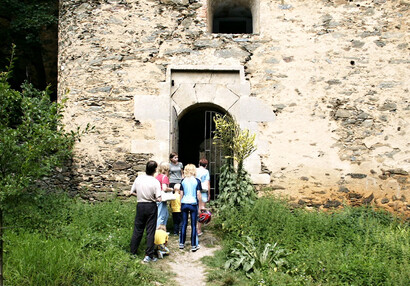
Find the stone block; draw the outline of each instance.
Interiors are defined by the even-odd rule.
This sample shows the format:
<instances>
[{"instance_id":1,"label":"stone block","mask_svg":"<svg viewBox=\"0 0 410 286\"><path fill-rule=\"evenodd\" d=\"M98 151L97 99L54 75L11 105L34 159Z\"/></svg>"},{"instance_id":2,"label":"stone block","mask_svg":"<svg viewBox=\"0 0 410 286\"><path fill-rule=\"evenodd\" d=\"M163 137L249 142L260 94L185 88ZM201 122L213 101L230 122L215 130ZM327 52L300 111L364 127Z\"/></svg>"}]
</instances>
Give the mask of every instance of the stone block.
<instances>
[{"instance_id":1,"label":"stone block","mask_svg":"<svg viewBox=\"0 0 410 286\"><path fill-rule=\"evenodd\" d=\"M179 107L183 110L191 105L195 104L196 100L194 84L180 84L177 89L172 95L172 98Z\"/></svg>"},{"instance_id":2,"label":"stone block","mask_svg":"<svg viewBox=\"0 0 410 286\"><path fill-rule=\"evenodd\" d=\"M220 86L214 91L215 95L214 104L219 105L224 108L227 109L237 102L240 98L235 94L233 93L225 87L221 86Z\"/></svg>"},{"instance_id":3,"label":"stone block","mask_svg":"<svg viewBox=\"0 0 410 286\"><path fill-rule=\"evenodd\" d=\"M248 82L244 82L246 83L238 84L227 84L226 87L232 92L240 97L249 96L251 92L250 91L250 83Z\"/></svg>"},{"instance_id":4,"label":"stone block","mask_svg":"<svg viewBox=\"0 0 410 286\"><path fill-rule=\"evenodd\" d=\"M270 183L270 176L267 174L251 174L251 179L253 183L253 184L266 185Z\"/></svg>"},{"instance_id":5,"label":"stone block","mask_svg":"<svg viewBox=\"0 0 410 286\"><path fill-rule=\"evenodd\" d=\"M256 139L257 150L256 152L260 155L266 155L270 153L269 144L268 140L262 138L261 136L257 136Z\"/></svg>"},{"instance_id":6,"label":"stone block","mask_svg":"<svg viewBox=\"0 0 410 286\"><path fill-rule=\"evenodd\" d=\"M162 153L160 152L166 150L168 151L169 146L168 142L161 140L132 140L131 143L131 153L138 153L155 154Z\"/></svg>"},{"instance_id":7,"label":"stone block","mask_svg":"<svg viewBox=\"0 0 410 286\"><path fill-rule=\"evenodd\" d=\"M198 83L200 84L196 84L196 88L195 89L196 95L198 102L202 103L207 102L213 102L215 98L215 91L217 87L217 86L212 84L208 84Z\"/></svg>"},{"instance_id":8,"label":"stone block","mask_svg":"<svg viewBox=\"0 0 410 286\"><path fill-rule=\"evenodd\" d=\"M250 134L257 134L258 130L258 123L256 122L245 121L239 120L238 122L242 130L247 129L252 133Z\"/></svg>"},{"instance_id":9,"label":"stone block","mask_svg":"<svg viewBox=\"0 0 410 286\"><path fill-rule=\"evenodd\" d=\"M246 170L248 172L252 174L252 173L256 173L257 174L261 172L261 164L259 156L258 156L255 151L251 156L246 159L244 163L244 167Z\"/></svg>"},{"instance_id":10,"label":"stone block","mask_svg":"<svg viewBox=\"0 0 410 286\"><path fill-rule=\"evenodd\" d=\"M159 120L155 121L155 138L158 140L169 140L170 130L170 125L169 120Z\"/></svg>"},{"instance_id":11,"label":"stone block","mask_svg":"<svg viewBox=\"0 0 410 286\"><path fill-rule=\"evenodd\" d=\"M271 122L275 120L275 115L271 108L266 104L258 98L250 97L243 97L237 102L232 107L229 111L234 114L236 118L242 121L268 122Z\"/></svg>"},{"instance_id":12,"label":"stone block","mask_svg":"<svg viewBox=\"0 0 410 286\"><path fill-rule=\"evenodd\" d=\"M169 97L162 96L148 95L134 95L134 115L135 119L141 121L153 119L154 120L169 120L169 111L170 113L169 104L170 102ZM151 108L146 108L149 106Z\"/></svg>"}]
</instances>

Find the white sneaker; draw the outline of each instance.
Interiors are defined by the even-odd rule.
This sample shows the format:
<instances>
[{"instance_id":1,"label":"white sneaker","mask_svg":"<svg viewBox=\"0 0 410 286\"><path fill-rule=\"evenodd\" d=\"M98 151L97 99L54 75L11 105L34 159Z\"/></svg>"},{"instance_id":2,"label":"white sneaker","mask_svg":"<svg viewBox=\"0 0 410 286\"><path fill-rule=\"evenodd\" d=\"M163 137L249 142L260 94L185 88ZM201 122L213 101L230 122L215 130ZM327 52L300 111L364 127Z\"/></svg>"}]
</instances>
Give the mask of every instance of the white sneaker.
<instances>
[{"instance_id":1,"label":"white sneaker","mask_svg":"<svg viewBox=\"0 0 410 286\"><path fill-rule=\"evenodd\" d=\"M159 249L157 253L158 259L163 259L163 255L161 251Z\"/></svg>"},{"instance_id":2,"label":"white sneaker","mask_svg":"<svg viewBox=\"0 0 410 286\"><path fill-rule=\"evenodd\" d=\"M200 245L199 244L196 246L192 246L192 247L191 251L194 252L196 252L199 248L200 250Z\"/></svg>"},{"instance_id":3,"label":"white sneaker","mask_svg":"<svg viewBox=\"0 0 410 286\"><path fill-rule=\"evenodd\" d=\"M155 262L157 261L157 258L155 257L152 258L148 256L145 256L143 260L144 263Z\"/></svg>"}]
</instances>

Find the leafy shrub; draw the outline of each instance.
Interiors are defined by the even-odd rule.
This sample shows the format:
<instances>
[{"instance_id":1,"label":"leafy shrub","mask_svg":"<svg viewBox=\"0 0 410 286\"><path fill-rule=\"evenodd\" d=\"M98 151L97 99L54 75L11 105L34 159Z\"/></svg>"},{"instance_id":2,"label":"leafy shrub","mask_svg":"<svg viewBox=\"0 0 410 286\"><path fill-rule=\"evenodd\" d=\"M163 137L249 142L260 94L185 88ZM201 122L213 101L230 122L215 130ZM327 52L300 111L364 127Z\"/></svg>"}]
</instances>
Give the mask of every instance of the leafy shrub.
<instances>
[{"instance_id":1,"label":"leafy shrub","mask_svg":"<svg viewBox=\"0 0 410 286\"><path fill-rule=\"evenodd\" d=\"M230 256L231 258L227 260L225 264L225 268L231 268L235 270L240 269L244 270L247 274L254 270L261 270L274 267L275 271L279 268L281 268L287 264L285 257L287 256L287 252L282 248L278 247L276 243L272 245L269 243L267 243L262 247L254 242L254 240L247 235L245 242L237 241L239 248L232 248Z\"/></svg>"},{"instance_id":2,"label":"leafy shrub","mask_svg":"<svg viewBox=\"0 0 410 286\"><path fill-rule=\"evenodd\" d=\"M221 168L220 172L220 183L219 187L221 191L218 197L217 204L217 208L221 215L224 215L225 212L230 212L232 208L237 208L243 205L252 205L256 199L256 193L251 181L248 175L244 169L240 170L236 173L232 167L228 164L224 164Z\"/></svg>"},{"instance_id":3,"label":"leafy shrub","mask_svg":"<svg viewBox=\"0 0 410 286\"><path fill-rule=\"evenodd\" d=\"M221 147L227 160L225 164L221 167L219 185L220 194L216 202L217 207L221 214L233 208L237 208L245 204L252 204L256 198L255 190L246 170L243 167L244 162L256 149L255 142L255 135L250 134L249 130L242 130L237 122L231 117L226 115L224 116L217 115L214 120L215 124L214 139L217 145ZM237 162L237 168L234 167L234 162Z\"/></svg>"}]
</instances>

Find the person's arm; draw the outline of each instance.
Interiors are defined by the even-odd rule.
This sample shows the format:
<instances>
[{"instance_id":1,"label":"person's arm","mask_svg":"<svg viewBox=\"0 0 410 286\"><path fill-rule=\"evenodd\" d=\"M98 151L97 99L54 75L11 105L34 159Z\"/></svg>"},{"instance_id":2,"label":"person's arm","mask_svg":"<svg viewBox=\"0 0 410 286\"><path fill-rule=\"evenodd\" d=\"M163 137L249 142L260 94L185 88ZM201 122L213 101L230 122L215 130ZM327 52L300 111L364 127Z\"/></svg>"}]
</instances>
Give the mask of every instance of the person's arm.
<instances>
[{"instance_id":1,"label":"person's arm","mask_svg":"<svg viewBox=\"0 0 410 286\"><path fill-rule=\"evenodd\" d=\"M179 185L179 192L180 196L180 200L181 202L184 195L184 190L183 185L181 180L181 183Z\"/></svg>"},{"instance_id":2,"label":"person's arm","mask_svg":"<svg viewBox=\"0 0 410 286\"><path fill-rule=\"evenodd\" d=\"M183 165L180 161L181 175L181 177L184 178L184 174Z\"/></svg>"},{"instance_id":3,"label":"person's arm","mask_svg":"<svg viewBox=\"0 0 410 286\"><path fill-rule=\"evenodd\" d=\"M161 183L156 179L155 179L158 183L155 190L155 194L156 200L157 202L161 202L162 201L161 192Z\"/></svg>"},{"instance_id":4,"label":"person's arm","mask_svg":"<svg viewBox=\"0 0 410 286\"><path fill-rule=\"evenodd\" d=\"M165 192L169 192L173 191L173 188L170 188L169 185L169 180L167 176L164 176L162 182L162 190Z\"/></svg>"},{"instance_id":5,"label":"person's arm","mask_svg":"<svg viewBox=\"0 0 410 286\"><path fill-rule=\"evenodd\" d=\"M128 195L130 196L135 195L133 196L137 196L136 183L136 182L135 180Z\"/></svg>"}]
</instances>

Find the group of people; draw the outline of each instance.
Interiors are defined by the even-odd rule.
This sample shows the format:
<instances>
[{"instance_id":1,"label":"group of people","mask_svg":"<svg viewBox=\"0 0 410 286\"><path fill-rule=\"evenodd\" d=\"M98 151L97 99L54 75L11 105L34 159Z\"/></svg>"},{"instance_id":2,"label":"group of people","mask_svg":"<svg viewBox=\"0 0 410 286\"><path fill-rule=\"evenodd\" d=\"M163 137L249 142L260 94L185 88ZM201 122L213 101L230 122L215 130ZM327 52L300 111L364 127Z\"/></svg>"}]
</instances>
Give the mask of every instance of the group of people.
<instances>
[{"instance_id":1,"label":"group of people","mask_svg":"<svg viewBox=\"0 0 410 286\"><path fill-rule=\"evenodd\" d=\"M196 252L200 247L198 237L202 235L202 225L198 221L198 217L199 213L206 210L206 205L210 200L210 175L207 169L208 161L204 158L200 159L198 169L192 163L185 166L180 162L177 153L173 152L169 156L170 162L164 162L160 163L159 168L155 161L149 161L146 165L146 174L138 176L133 183L130 194L137 196L137 201L136 214L131 242L131 253L136 254L145 229L147 233L147 247L143 262L152 262L170 253L167 247L168 233L166 227L169 216L168 207L165 193L170 193L174 194L173 198L170 202L174 227L172 233L179 236L179 248L184 250L186 239L188 222L190 216L191 226L191 251Z\"/></svg>"}]
</instances>

